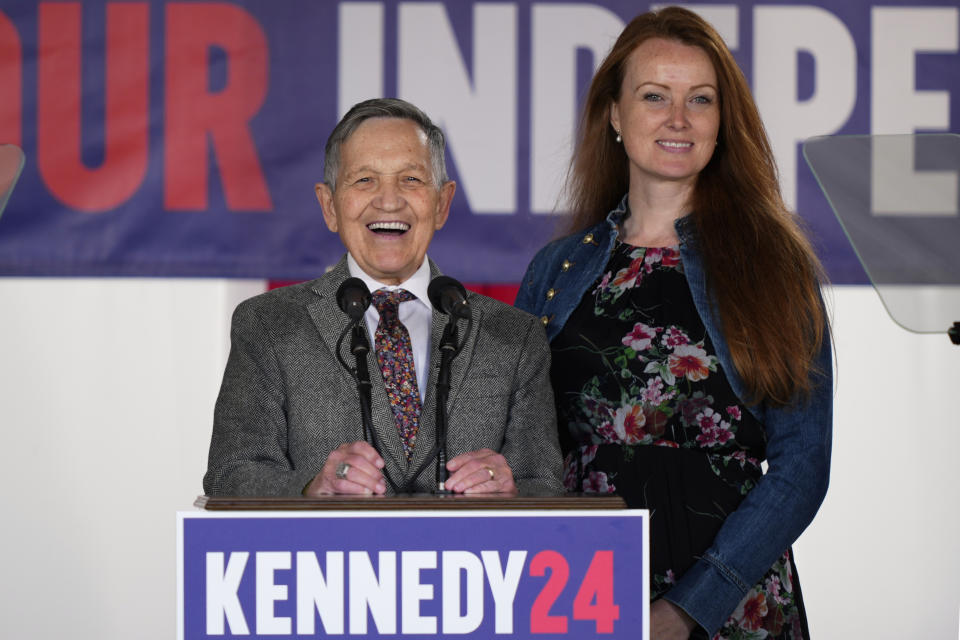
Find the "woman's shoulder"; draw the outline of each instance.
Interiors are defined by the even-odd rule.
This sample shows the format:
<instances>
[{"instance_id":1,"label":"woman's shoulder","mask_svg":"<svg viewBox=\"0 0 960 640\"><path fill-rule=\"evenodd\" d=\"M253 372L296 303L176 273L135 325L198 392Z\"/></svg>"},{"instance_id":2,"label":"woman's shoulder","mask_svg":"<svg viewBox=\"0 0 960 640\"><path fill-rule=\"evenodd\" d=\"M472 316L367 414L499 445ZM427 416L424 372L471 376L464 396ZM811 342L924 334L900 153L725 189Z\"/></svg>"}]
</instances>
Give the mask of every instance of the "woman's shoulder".
<instances>
[{"instance_id":1,"label":"woman's shoulder","mask_svg":"<svg viewBox=\"0 0 960 640\"><path fill-rule=\"evenodd\" d=\"M535 265L539 266L548 265L556 260L556 256L563 254L576 244L576 233L563 236L552 240L538 250L531 261L531 266Z\"/></svg>"}]
</instances>

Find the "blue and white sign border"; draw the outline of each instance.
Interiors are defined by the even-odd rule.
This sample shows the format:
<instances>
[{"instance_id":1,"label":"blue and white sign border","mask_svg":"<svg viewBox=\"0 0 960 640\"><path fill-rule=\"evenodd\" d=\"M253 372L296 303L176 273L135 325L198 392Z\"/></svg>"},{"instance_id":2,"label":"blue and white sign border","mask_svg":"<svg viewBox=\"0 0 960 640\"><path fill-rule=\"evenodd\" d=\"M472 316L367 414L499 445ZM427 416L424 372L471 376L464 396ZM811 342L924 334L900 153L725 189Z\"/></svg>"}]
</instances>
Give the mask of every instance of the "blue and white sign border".
<instances>
[{"instance_id":1,"label":"blue and white sign border","mask_svg":"<svg viewBox=\"0 0 960 640\"><path fill-rule=\"evenodd\" d=\"M513 547L525 548L522 570L527 581L516 590L522 600L529 599L530 585L537 578L531 578L533 568L531 559L526 557L526 550L537 551L531 557L542 560L545 552L564 565L570 555L575 569L570 572L574 580L583 575L582 566L587 560L582 559L588 554L596 561L601 549L613 548L618 561L614 572L616 585L615 599L620 613L618 620L633 619L628 636L620 636L629 629L619 623L616 632L598 634L599 637L649 637L649 516L646 510L555 510L446 510L440 511L408 510L290 511L183 511L177 513L177 636L181 640L196 637L187 633L188 614L185 600L191 587L186 576L197 569L188 570L186 565L191 543L185 534L189 522L207 522L215 526L225 520L233 520L229 534L230 546L241 547L252 539L241 530L246 526L265 532L289 531L283 527L275 527L271 520L289 523L298 521L307 526L297 526L293 531L314 529L321 521L339 520L398 519L417 531L416 548L433 547L436 553L455 549L478 548L476 544L464 543L463 538L453 540L444 528L424 528L419 521L423 519L448 520L452 526L465 526L472 523L456 524L468 519L499 520L513 520L526 527L520 534L509 538L511 545L484 544L483 548L492 548L499 554ZM633 536L640 531L640 541L632 539L628 542L614 540L608 545L597 544L597 540L604 541L602 532L597 531L598 519L610 519L603 526L621 527L621 520ZM558 551L544 551L544 541L532 532L535 528L557 526L564 531L563 539L551 540L550 548ZM515 637L577 637L583 630L572 630L568 636L564 632L542 631L535 633L529 628L517 631ZM536 576L549 576L549 580L537 598L538 603L558 570L548 562L543 572L544 562L540 562L541 572ZM255 538L256 542L250 547L250 551L277 550L276 542ZM331 545L343 545L345 539L350 540L350 549L366 549L365 544L353 542L357 539L352 536L331 538ZM279 548L290 550L302 550L305 546L294 538L283 537L285 544ZM475 527L486 539L496 539L498 527ZM626 569L620 560L625 557L631 558L627 566L639 559L640 571ZM521 624L532 619L532 613L522 609L517 617ZM318 550L315 531L309 545L310 549ZM403 636L409 635L399 629L383 635ZM566 616L545 616L553 622L562 617L565 630ZM438 532L435 543L431 540L430 531ZM558 606L562 600L570 600L570 595L555 600ZM292 631L286 637L303 637ZM251 628L249 636L257 638L257 633ZM357 635L353 630L341 635ZM592 573L592 560L586 574ZM391 534L398 528L390 524ZM634 606L629 603L639 603L640 611ZM417 632L416 637L430 637ZM628 592L639 596L624 596ZM371 633L369 637L378 637L377 633ZM499 528L506 531L511 525ZM546 614L541 610L541 619ZM438 631L434 636L443 636ZM379 541L371 546L378 547ZM580 588L586 584L586 577Z\"/></svg>"}]
</instances>

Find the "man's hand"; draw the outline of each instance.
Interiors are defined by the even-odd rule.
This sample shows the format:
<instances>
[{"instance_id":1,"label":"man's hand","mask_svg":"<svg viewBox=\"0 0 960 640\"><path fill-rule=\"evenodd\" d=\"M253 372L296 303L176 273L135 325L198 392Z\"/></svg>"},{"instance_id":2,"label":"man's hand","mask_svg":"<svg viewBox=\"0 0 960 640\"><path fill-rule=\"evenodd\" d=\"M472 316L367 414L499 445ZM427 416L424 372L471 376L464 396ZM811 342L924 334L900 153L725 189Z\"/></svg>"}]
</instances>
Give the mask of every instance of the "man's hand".
<instances>
[{"instance_id":1,"label":"man's hand","mask_svg":"<svg viewBox=\"0 0 960 640\"><path fill-rule=\"evenodd\" d=\"M517 489L510 466L502 455L489 449L482 449L465 453L455 457L448 461L446 467L452 473L446 483L446 488L456 493L516 493Z\"/></svg>"},{"instance_id":2,"label":"man's hand","mask_svg":"<svg viewBox=\"0 0 960 640\"><path fill-rule=\"evenodd\" d=\"M386 486L382 471L385 463L381 457L369 443L362 441L357 441L342 445L330 453L322 469L307 486L303 491L303 495L310 497L335 494L385 494Z\"/></svg>"}]
</instances>

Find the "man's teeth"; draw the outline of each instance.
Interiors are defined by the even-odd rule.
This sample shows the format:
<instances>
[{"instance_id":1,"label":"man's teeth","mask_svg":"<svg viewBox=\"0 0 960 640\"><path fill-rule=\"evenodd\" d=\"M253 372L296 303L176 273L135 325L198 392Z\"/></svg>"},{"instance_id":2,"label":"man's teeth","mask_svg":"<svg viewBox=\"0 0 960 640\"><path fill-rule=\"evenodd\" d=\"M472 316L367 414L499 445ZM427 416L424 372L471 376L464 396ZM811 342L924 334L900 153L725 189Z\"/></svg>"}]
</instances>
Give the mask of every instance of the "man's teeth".
<instances>
[{"instance_id":1,"label":"man's teeth","mask_svg":"<svg viewBox=\"0 0 960 640\"><path fill-rule=\"evenodd\" d=\"M660 140L659 143L663 146L674 148L687 148L692 146L692 143L688 142L664 141Z\"/></svg>"},{"instance_id":2,"label":"man's teeth","mask_svg":"<svg viewBox=\"0 0 960 640\"><path fill-rule=\"evenodd\" d=\"M375 222L368 225L368 229L372 231L395 231L404 232L410 229L410 225L402 222Z\"/></svg>"}]
</instances>

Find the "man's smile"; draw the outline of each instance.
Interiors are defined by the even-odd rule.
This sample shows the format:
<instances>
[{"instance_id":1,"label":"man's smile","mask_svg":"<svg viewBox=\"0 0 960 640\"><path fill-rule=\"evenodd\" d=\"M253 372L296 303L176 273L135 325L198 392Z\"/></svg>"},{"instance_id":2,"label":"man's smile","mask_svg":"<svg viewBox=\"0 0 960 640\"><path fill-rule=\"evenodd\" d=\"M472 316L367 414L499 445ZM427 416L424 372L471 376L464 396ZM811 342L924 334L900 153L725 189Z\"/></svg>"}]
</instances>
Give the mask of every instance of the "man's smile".
<instances>
[{"instance_id":1,"label":"man's smile","mask_svg":"<svg viewBox=\"0 0 960 640\"><path fill-rule=\"evenodd\" d=\"M409 230L411 225L407 223L398 221L378 221L366 225L369 230L375 233L393 235L401 235L405 233Z\"/></svg>"}]
</instances>

